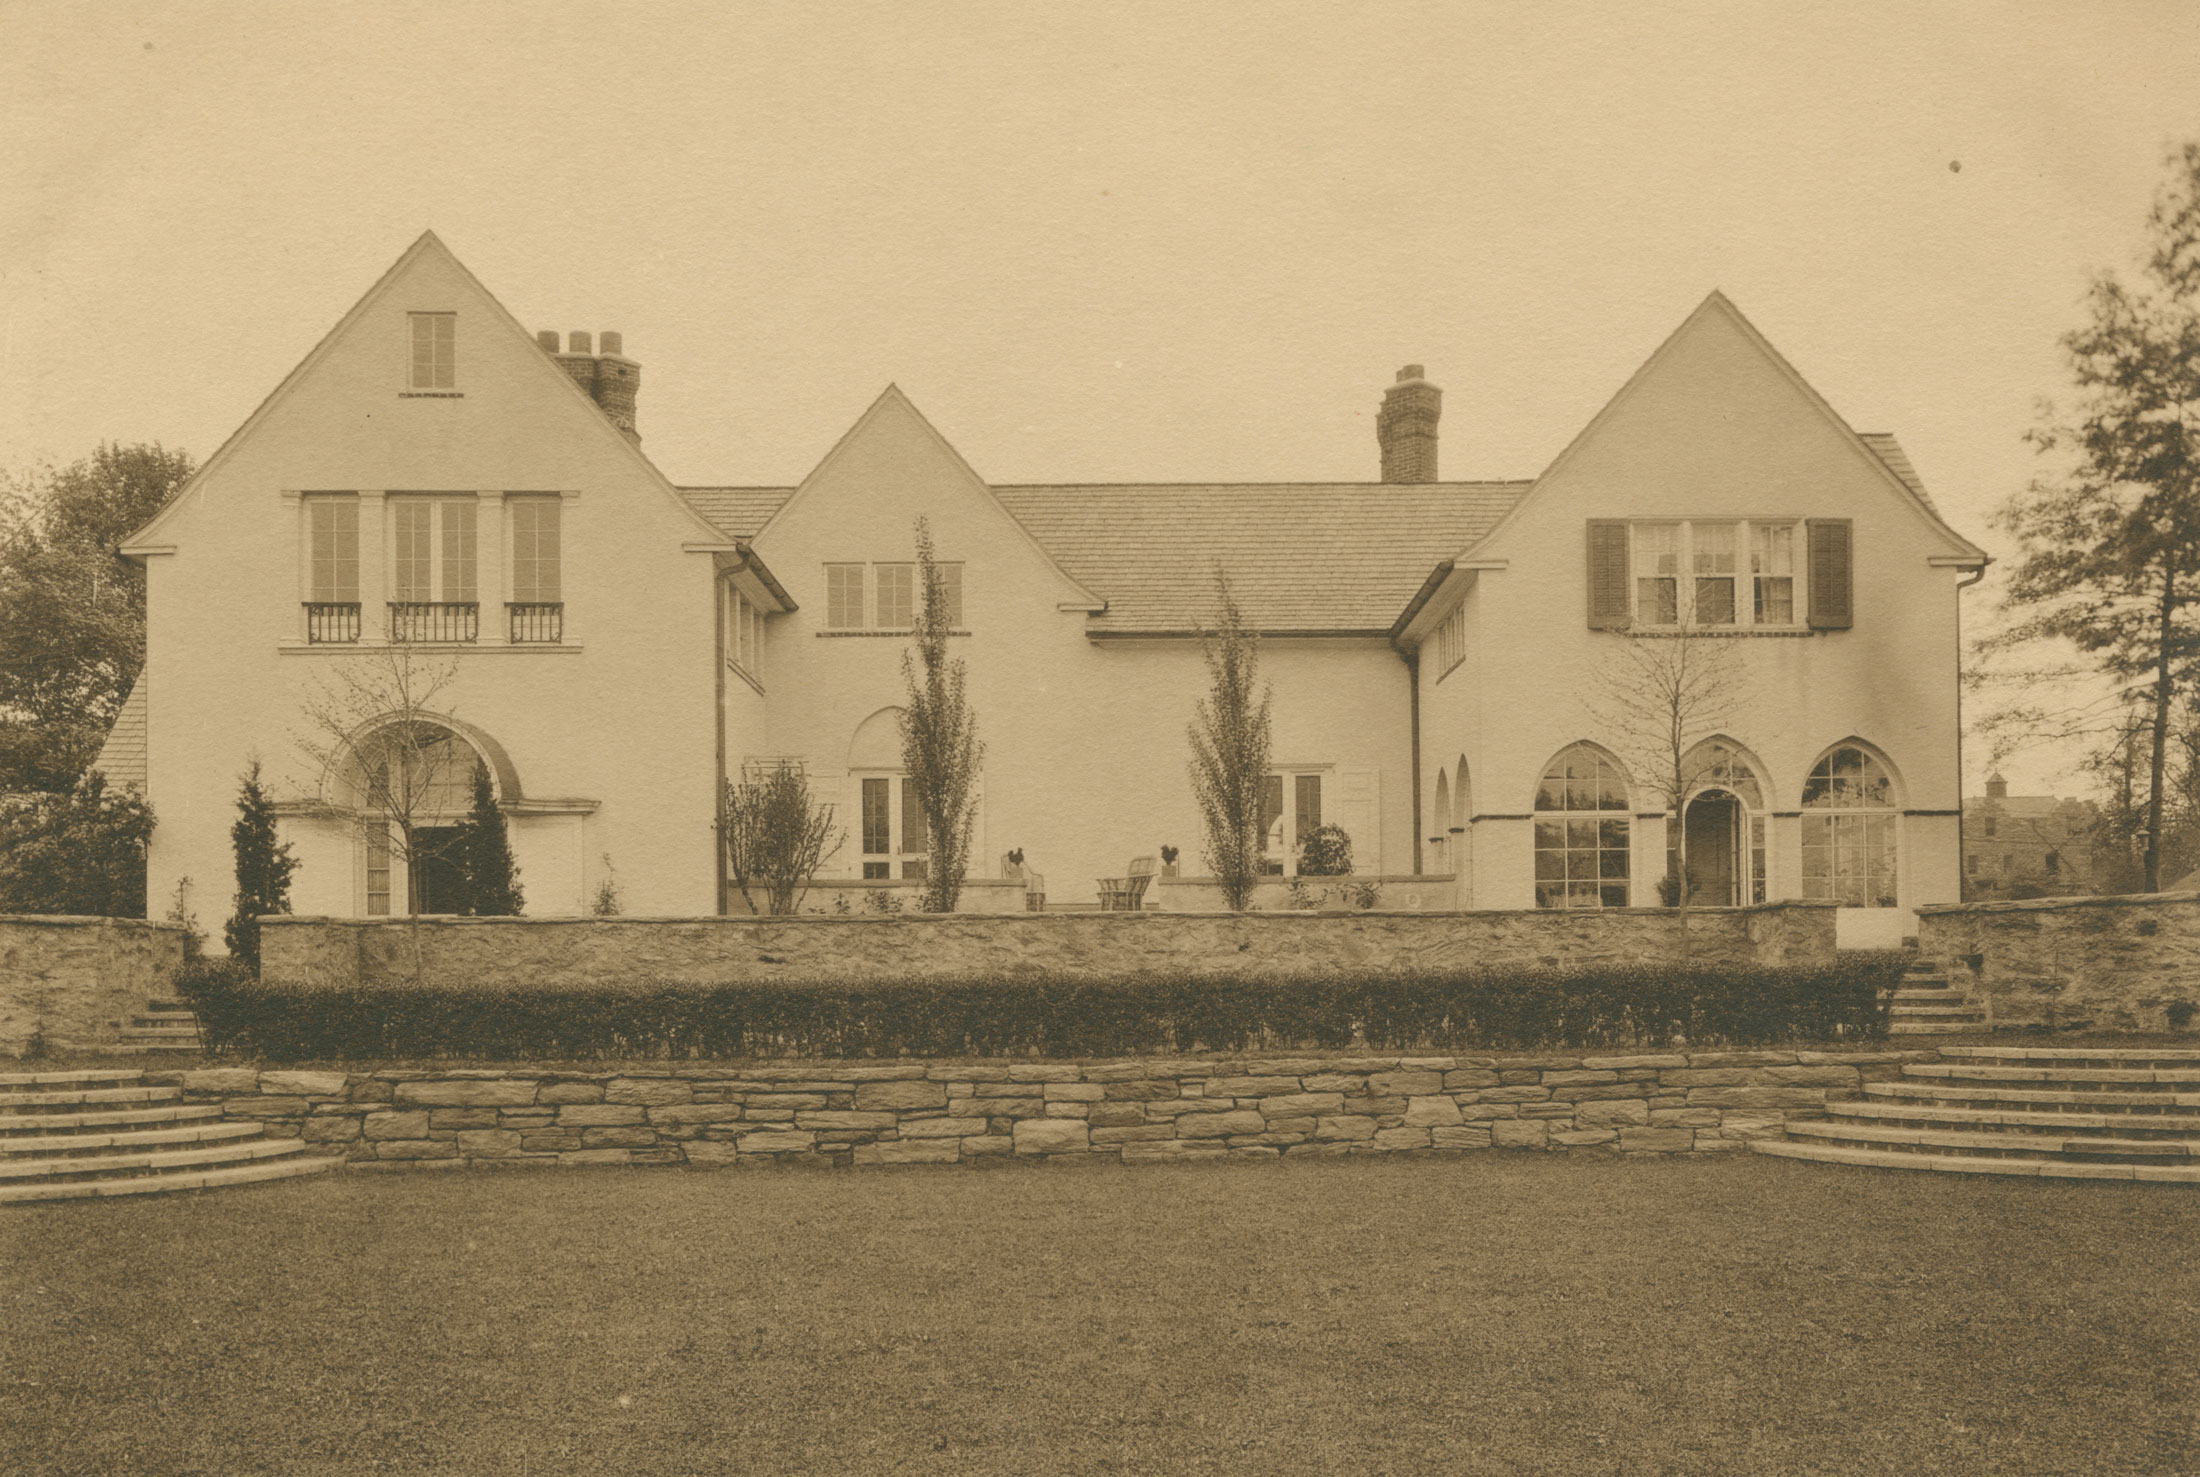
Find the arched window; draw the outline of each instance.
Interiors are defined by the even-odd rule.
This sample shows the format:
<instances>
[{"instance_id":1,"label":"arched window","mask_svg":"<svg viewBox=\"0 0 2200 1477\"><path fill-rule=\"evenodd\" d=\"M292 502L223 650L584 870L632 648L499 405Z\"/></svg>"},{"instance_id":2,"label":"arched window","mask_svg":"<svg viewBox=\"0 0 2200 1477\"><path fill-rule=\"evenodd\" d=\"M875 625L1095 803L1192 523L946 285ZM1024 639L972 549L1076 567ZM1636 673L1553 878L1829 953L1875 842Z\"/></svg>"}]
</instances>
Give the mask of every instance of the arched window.
<instances>
[{"instance_id":1,"label":"arched window","mask_svg":"<svg viewBox=\"0 0 2200 1477\"><path fill-rule=\"evenodd\" d=\"M867 880L924 879L929 851L925 819L904 774L901 732L902 708L889 706L873 714L859 726L851 742L849 763L856 785L855 803L861 874Z\"/></svg>"},{"instance_id":2,"label":"arched window","mask_svg":"<svg viewBox=\"0 0 2200 1477\"><path fill-rule=\"evenodd\" d=\"M1561 751L1546 771L1536 793L1534 830L1536 906L1543 908L1578 907L1623 907L1628 904L1629 840L1628 792L1625 777L1613 759L1586 744Z\"/></svg>"},{"instance_id":3,"label":"arched window","mask_svg":"<svg viewBox=\"0 0 2200 1477\"><path fill-rule=\"evenodd\" d=\"M339 802L359 816L364 844L365 912L372 917L402 911L416 914L458 911L463 885L454 861L460 825L470 810L476 771L487 767L483 756L460 734L439 724L414 720L386 724L356 742L340 777ZM401 885L405 908L395 907L393 879Z\"/></svg>"},{"instance_id":4,"label":"arched window","mask_svg":"<svg viewBox=\"0 0 2200 1477\"><path fill-rule=\"evenodd\" d=\"M1844 744L1828 752L1812 770L1802 793L1802 846L1804 896L1856 907L1894 907L1897 901L1898 810L1892 780L1881 760L1858 745Z\"/></svg>"}]
</instances>

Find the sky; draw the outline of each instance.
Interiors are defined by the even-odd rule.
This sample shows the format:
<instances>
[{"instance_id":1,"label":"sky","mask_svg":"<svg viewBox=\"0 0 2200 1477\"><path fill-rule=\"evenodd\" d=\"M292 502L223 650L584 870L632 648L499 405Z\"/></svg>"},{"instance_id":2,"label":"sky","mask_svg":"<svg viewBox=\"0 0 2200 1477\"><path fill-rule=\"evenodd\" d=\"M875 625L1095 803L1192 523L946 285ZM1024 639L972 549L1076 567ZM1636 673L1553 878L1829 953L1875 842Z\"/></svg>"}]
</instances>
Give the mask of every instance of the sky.
<instances>
[{"instance_id":1,"label":"sky","mask_svg":"<svg viewBox=\"0 0 2200 1477\"><path fill-rule=\"evenodd\" d=\"M1856 429L1897 433L1951 523L2005 561L2015 549L1988 519L2036 470L2023 433L2067 383L2058 346L2094 273L2131 266L2168 145L2200 132L2200 5L2175 3L1511 4L929 4L132 5L0 0L0 470L76 459L104 440L155 441L207 457L423 229L433 229L528 327L619 331L642 368L643 447L676 483L793 483L889 382L898 383L984 477L997 482L1375 479L1379 393L1409 361L1445 389L1441 468L1447 477L1527 477L1539 472L1709 290L1722 289ZM2015 790L2069 789L2068 752L2042 749L2005 765ZM1967 598L1967 622L1992 619L1995 578Z\"/></svg>"}]
</instances>

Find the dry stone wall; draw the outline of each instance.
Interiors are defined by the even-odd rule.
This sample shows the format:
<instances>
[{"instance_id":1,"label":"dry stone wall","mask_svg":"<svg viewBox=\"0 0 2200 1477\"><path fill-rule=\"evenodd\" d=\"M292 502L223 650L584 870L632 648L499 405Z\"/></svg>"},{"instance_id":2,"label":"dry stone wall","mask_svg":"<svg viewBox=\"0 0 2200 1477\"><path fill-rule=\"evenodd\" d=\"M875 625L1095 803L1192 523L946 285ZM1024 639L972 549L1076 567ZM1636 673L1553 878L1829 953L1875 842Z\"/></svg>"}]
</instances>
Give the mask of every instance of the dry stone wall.
<instances>
[{"instance_id":1,"label":"dry stone wall","mask_svg":"<svg viewBox=\"0 0 2200 1477\"><path fill-rule=\"evenodd\" d=\"M484 1069L333 1071L220 1068L171 1074L193 1101L221 1102L228 1117L260 1121L270 1134L300 1136L367 1168L620 1164L882 1166L1050 1161L1139 1163L1495 1150L1723 1153L1780 1133L1782 1123L1936 1055L1926 1052L1726 1051L1664 1054L1121 1060L1086 1064L918 1062L619 1067L615 1070Z\"/></svg>"},{"instance_id":2,"label":"dry stone wall","mask_svg":"<svg viewBox=\"0 0 2200 1477\"><path fill-rule=\"evenodd\" d=\"M1587 909L1451 913L1058 914L979 916L724 918L431 918L415 921L272 917L263 924L263 971L269 979L328 985L396 984L412 978L416 946L421 976L432 981L545 988L651 977L713 983L792 978L910 978L969 972L1091 973L1151 970L1193 975L1259 969L1311 972L1383 968L1650 963L1682 957L1682 920L1669 909ZM1692 910L1686 922L1688 958L1704 964L1816 964L1834 956L1834 906L1793 902L1748 908Z\"/></svg>"},{"instance_id":3,"label":"dry stone wall","mask_svg":"<svg viewBox=\"0 0 2200 1477\"><path fill-rule=\"evenodd\" d=\"M1919 907L1919 952L1954 966L1956 979L1984 995L1995 1027L2032 1025L2147 1031L2183 1028L2195 1017L2181 1006L2200 1008L2200 892L2035 900Z\"/></svg>"},{"instance_id":4,"label":"dry stone wall","mask_svg":"<svg viewBox=\"0 0 2200 1477\"><path fill-rule=\"evenodd\" d=\"M183 962L186 933L180 926L141 920L91 917L0 915L0 1054L19 1055L37 1038L52 1048L90 1047L116 1042L122 1022L145 1009L148 999L167 995L173 975Z\"/></svg>"}]
</instances>

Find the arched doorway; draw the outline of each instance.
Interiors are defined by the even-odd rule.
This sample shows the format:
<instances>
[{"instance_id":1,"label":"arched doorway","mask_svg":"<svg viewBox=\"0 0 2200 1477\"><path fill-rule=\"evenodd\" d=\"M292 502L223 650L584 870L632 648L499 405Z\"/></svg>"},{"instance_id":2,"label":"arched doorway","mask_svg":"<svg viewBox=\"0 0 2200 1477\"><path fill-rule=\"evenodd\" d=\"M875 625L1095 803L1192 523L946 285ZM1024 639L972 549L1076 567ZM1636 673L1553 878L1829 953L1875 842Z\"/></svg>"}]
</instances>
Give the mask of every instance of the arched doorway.
<instances>
[{"instance_id":1,"label":"arched doorway","mask_svg":"<svg viewBox=\"0 0 2200 1477\"><path fill-rule=\"evenodd\" d=\"M1690 904L1694 906L1738 906L1744 899L1745 866L1742 845L1744 810L1741 800L1729 790L1711 787L1691 798L1685 813L1686 880Z\"/></svg>"}]
</instances>

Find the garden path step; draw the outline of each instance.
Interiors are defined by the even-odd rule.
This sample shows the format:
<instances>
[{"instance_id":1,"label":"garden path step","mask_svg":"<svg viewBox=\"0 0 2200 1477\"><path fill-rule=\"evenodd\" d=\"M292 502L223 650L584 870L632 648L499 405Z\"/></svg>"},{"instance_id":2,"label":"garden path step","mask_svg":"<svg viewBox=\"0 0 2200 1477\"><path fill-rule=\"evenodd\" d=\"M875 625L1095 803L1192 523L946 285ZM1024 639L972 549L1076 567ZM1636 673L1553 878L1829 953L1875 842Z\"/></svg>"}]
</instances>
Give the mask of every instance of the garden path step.
<instances>
[{"instance_id":1,"label":"garden path step","mask_svg":"<svg viewBox=\"0 0 2200 1477\"><path fill-rule=\"evenodd\" d=\"M182 1097L182 1088L175 1086L133 1086L50 1092L44 1091L13 1093L0 1100L0 1105L12 1109L27 1107L64 1107L110 1103L147 1103L171 1101Z\"/></svg>"},{"instance_id":2,"label":"garden path step","mask_svg":"<svg viewBox=\"0 0 2200 1477\"><path fill-rule=\"evenodd\" d=\"M2139 1139L2019 1131L1968 1132L1950 1128L1919 1128L1844 1119L1787 1123L1787 1134L1808 1139L1993 1150L2002 1153L2110 1155L2185 1160L2200 1158L2200 1138Z\"/></svg>"},{"instance_id":3,"label":"garden path step","mask_svg":"<svg viewBox=\"0 0 2200 1477\"><path fill-rule=\"evenodd\" d=\"M2200 1115L2061 1112L2034 1112L1904 1103L1837 1101L1825 1104L1825 1111L1834 1117L1936 1124L1984 1124L2072 1129L2114 1128L2123 1133L2179 1133L2200 1134Z\"/></svg>"},{"instance_id":4,"label":"garden path step","mask_svg":"<svg viewBox=\"0 0 2200 1477\"><path fill-rule=\"evenodd\" d=\"M257 1122L214 1122L188 1123L179 1127L142 1127L123 1132L99 1133L66 1133L26 1136L0 1136L0 1153L40 1154L81 1153L119 1147L206 1142L258 1136L263 1131ZM0 1116L0 1135L13 1125Z\"/></svg>"},{"instance_id":5,"label":"garden path step","mask_svg":"<svg viewBox=\"0 0 2200 1477\"><path fill-rule=\"evenodd\" d=\"M2129 1084L2186 1083L2200 1091L2200 1064L2161 1068L2095 1065L2079 1066L2055 1065L1997 1065L1962 1063L1908 1064L1902 1070L1913 1077L2013 1083Z\"/></svg>"},{"instance_id":6,"label":"garden path step","mask_svg":"<svg viewBox=\"0 0 2200 1477\"><path fill-rule=\"evenodd\" d=\"M2025 1103L2087 1107L2200 1108L2200 1092L2078 1090L2066 1084L2054 1088L1905 1081L1863 1084L1866 1095L1873 1097L1913 1098L1943 1102Z\"/></svg>"},{"instance_id":7,"label":"garden path step","mask_svg":"<svg viewBox=\"0 0 2200 1477\"><path fill-rule=\"evenodd\" d=\"M1829 1163L1936 1172L2050 1178L2102 1179L2200 1184L2200 1165L2107 1164L2048 1160L2031 1160L1844 1148L1837 1145L1788 1140L1761 1140L1749 1145L1754 1152L1781 1157Z\"/></svg>"},{"instance_id":8,"label":"garden path step","mask_svg":"<svg viewBox=\"0 0 2200 1477\"><path fill-rule=\"evenodd\" d=\"M62 1087L99 1083L133 1083L143 1076L141 1072L130 1069L90 1069L69 1071L0 1073L0 1089L34 1090L45 1087ZM11 1099L11 1092L0 1091L0 1105Z\"/></svg>"},{"instance_id":9,"label":"garden path step","mask_svg":"<svg viewBox=\"0 0 2200 1477\"><path fill-rule=\"evenodd\" d=\"M338 1158L299 1154L292 1157L224 1168L139 1176L130 1178L80 1180L60 1183L0 1186L0 1204L34 1201L105 1197L204 1189L302 1176L329 1171L341 1163Z\"/></svg>"},{"instance_id":10,"label":"garden path step","mask_svg":"<svg viewBox=\"0 0 2200 1477\"><path fill-rule=\"evenodd\" d=\"M1941 1054L1945 1057L1984 1061L2055 1062L2097 1061L2107 1063L2200 1063L2200 1050L2177 1048L2138 1047L2040 1047L1980 1045L1946 1047Z\"/></svg>"},{"instance_id":11,"label":"garden path step","mask_svg":"<svg viewBox=\"0 0 2200 1477\"><path fill-rule=\"evenodd\" d=\"M97 1111L77 1114L63 1113L11 1114L0 1110L0 1134L34 1129L49 1133L69 1133L91 1128L106 1128L133 1124L166 1123L200 1119L219 1119L224 1112L220 1104L191 1104L146 1108Z\"/></svg>"},{"instance_id":12,"label":"garden path step","mask_svg":"<svg viewBox=\"0 0 2200 1477\"><path fill-rule=\"evenodd\" d=\"M0 1159L0 1181L45 1179L58 1181L110 1174L131 1169L159 1172L172 1169L277 1159L299 1154L305 1147L301 1140L259 1138L221 1142L202 1147L38 1158L16 1156Z\"/></svg>"}]
</instances>

